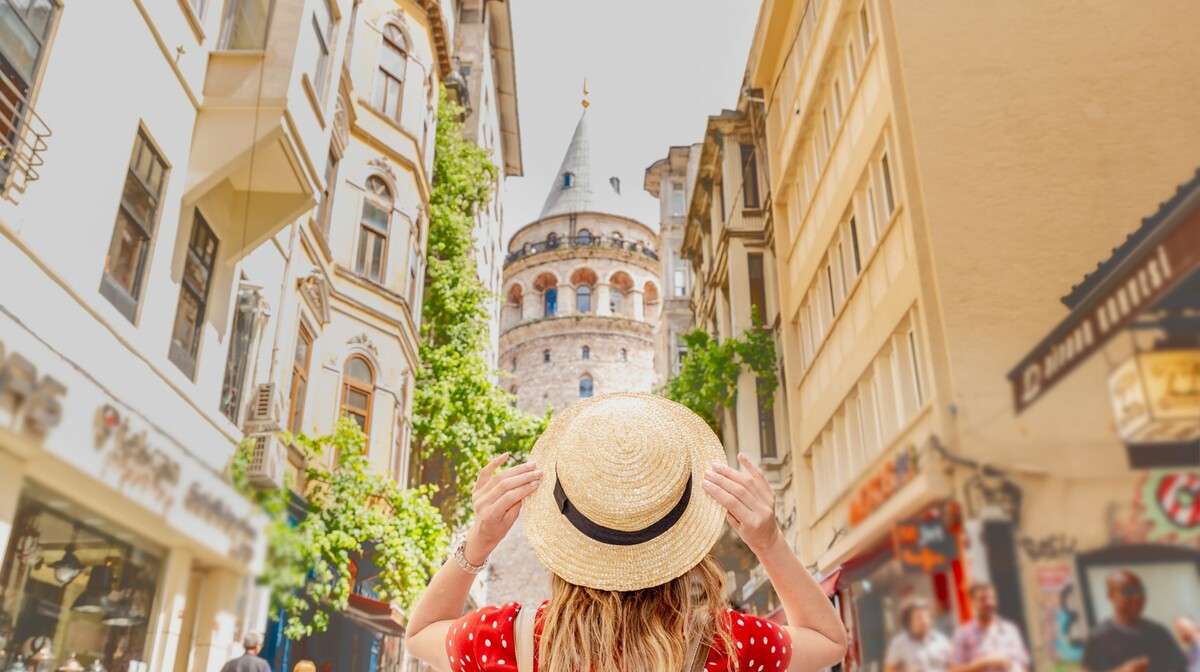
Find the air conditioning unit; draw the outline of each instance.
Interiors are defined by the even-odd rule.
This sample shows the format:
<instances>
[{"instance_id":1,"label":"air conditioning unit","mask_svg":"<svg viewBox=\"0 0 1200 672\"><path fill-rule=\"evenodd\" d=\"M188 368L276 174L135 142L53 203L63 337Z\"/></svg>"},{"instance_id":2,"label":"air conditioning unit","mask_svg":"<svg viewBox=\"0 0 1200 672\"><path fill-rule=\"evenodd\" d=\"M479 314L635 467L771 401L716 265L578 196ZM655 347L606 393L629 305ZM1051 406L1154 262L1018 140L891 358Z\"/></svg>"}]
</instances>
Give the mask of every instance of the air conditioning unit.
<instances>
[{"instance_id":1,"label":"air conditioning unit","mask_svg":"<svg viewBox=\"0 0 1200 672\"><path fill-rule=\"evenodd\" d=\"M279 439L275 432L252 433L248 438L253 442L250 461L247 467L246 476L251 485L261 490L276 490L284 487L284 475L287 469L287 448Z\"/></svg>"},{"instance_id":2,"label":"air conditioning unit","mask_svg":"<svg viewBox=\"0 0 1200 672\"><path fill-rule=\"evenodd\" d=\"M257 386L251 399L245 424L245 430L247 434L254 434L279 431L280 427L279 420L281 416L281 404L276 394L276 388L274 383L264 383Z\"/></svg>"}]
</instances>

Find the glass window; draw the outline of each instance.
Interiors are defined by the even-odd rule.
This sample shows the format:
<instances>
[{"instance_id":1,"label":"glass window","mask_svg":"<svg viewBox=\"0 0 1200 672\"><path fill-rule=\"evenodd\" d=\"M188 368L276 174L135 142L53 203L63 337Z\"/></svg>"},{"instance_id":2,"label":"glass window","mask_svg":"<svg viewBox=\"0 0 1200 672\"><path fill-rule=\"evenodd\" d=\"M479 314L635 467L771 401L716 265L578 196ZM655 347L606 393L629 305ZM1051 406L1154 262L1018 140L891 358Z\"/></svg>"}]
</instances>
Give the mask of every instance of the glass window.
<instances>
[{"instance_id":1,"label":"glass window","mask_svg":"<svg viewBox=\"0 0 1200 672\"><path fill-rule=\"evenodd\" d=\"M229 0L222 34L221 49L228 50L264 50L273 0Z\"/></svg>"},{"instance_id":2,"label":"glass window","mask_svg":"<svg viewBox=\"0 0 1200 672\"><path fill-rule=\"evenodd\" d=\"M406 74L407 58L407 41L399 28L391 24L387 24L384 29L378 68L376 74L372 98L372 105L388 117L398 122L400 121L404 79Z\"/></svg>"},{"instance_id":3,"label":"glass window","mask_svg":"<svg viewBox=\"0 0 1200 672\"><path fill-rule=\"evenodd\" d=\"M543 359L544 363L551 363L551 350L543 350Z\"/></svg>"},{"instance_id":4,"label":"glass window","mask_svg":"<svg viewBox=\"0 0 1200 672\"><path fill-rule=\"evenodd\" d=\"M544 296L544 317L552 317L556 314L557 292L556 288L550 288L545 291Z\"/></svg>"},{"instance_id":5,"label":"glass window","mask_svg":"<svg viewBox=\"0 0 1200 672\"><path fill-rule=\"evenodd\" d=\"M583 360L590 360L590 350L589 346L584 345L581 351L581 356Z\"/></svg>"},{"instance_id":6,"label":"glass window","mask_svg":"<svg viewBox=\"0 0 1200 672\"><path fill-rule=\"evenodd\" d=\"M675 216L681 216L685 214L685 196L683 184L678 181L672 184L672 209L671 214Z\"/></svg>"},{"instance_id":7,"label":"glass window","mask_svg":"<svg viewBox=\"0 0 1200 672\"><path fill-rule=\"evenodd\" d=\"M161 550L135 533L80 506L27 486L19 499L0 578L5 593L3 612L7 619L0 659L1 669L54 669L72 652L80 663L89 666L95 661L111 672L129 672L149 669L150 618L162 575ZM47 645L59 659L45 667L16 662L35 643Z\"/></svg>"},{"instance_id":8,"label":"glass window","mask_svg":"<svg viewBox=\"0 0 1200 672\"><path fill-rule=\"evenodd\" d=\"M774 410L770 403L772 396L772 391L767 389L762 379L758 377L756 381L757 395L757 407L759 426L759 432L761 456L769 459L777 457Z\"/></svg>"},{"instance_id":9,"label":"glass window","mask_svg":"<svg viewBox=\"0 0 1200 672\"><path fill-rule=\"evenodd\" d=\"M861 273L862 267L858 230L855 217L851 217L849 221L849 232L852 246L854 270L856 276Z\"/></svg>"},{"instance_id":10,"label":"glass window","mask_svg":"<svg viewBox=\"0 0 1200 672\"><path fill-rule=\"evenodd\" d=\"M859 14L859 21L864 54L869 48L873 39L866 3L864 2Z\"/></svg>"},{"instance_id":11,"label":"glass window","mask_svg":"<svg viewBox=\"0 0 1200 672\"><path fill-rule=\"evenodd\" d=\"M563 179L562 184L563 188L570 188L573 184L573 180L574 176L572 172L567 172L563 174Z\"/></svg>"},{"instance_id":12,"label":"glass window","mask_svg":"<svg viewBox=\"0 0 1200 672\"><path fill-rule=\"evenodd\" d=\"M313 341L313 337L307 328L301 323L298 334L293 361L292 379L289 397L289 412L287 430L293 433L299 433L302 428L304 408Z\"/></svg>"},{"instance_id":13,"label":"glass window","mask_svg":"<svg viewBox=\"0 0 1200 672\"><path fill-rule=\"evenodd\" d=\"M594 385L593 380L589 377L585 377L580 380L579 387L579 394L580 398L587 398L593 396L594 390Z\"/></svg>"},{"instance_id":14,"label":"glass window","mask_svg":"<svg viewBox=\"0 0 1200 672\"><path fill-rule=\"evenodd\" d=\"M740 145L743 174L743 193L744 207L750 209L756 209L760 207L757 160L753 145Z\"/></svg>"},{"instance_id":15,"label":"glass window","mask_svg":"<svg viewBox=\"0 0 1200 672\"><path fill-rule=\"evenodd\" d=\"M333 38L334 24L331 11L327 0L322 0L317 3L318 9L313 13L312 21L318 52L318 58L314 72L314 84L317 90L318 97L324 98L328 84L328 66Z\"/></svg>"},{"instance_id":16,"label":"glass window","mask_svg":"<svg viewBox=\"0 0 1200 672\"><path fill-rule=\"evenodd\" d=\"M618 315L622 314L624 301L624 293L617 287L611 287L609 296L610 306L610 312L614 315Z\"/></svg>"},{"instance_id":17,"label":"glass window","mask_svg":"<svg viewBox=\"0 0 1200 672\"><path fill-rule=\"evenodd\" d=\"M392 194L382 179L376 176L370 176L367 181L367 191L363 206L360 224L360 234L355 269L359 273L378 282L383 282L391 211L393 207Z\"/></svg>"},{"instance_id":18,"label":"glass window","mask_svg":"<svg viewBox=\"0 0 1200 672\"><path fill-rule=\"evenodd\" d=\"M188 4L197 18L199 18L202 22L207 6L207 0L188 0Z\"/></svg>"},{"instance_id":19,"label":"glass window","mask_svg":"<svg viewBox=\"0 0 1200 672\"><path fill-rule=\"evenodd\" d=\"M886 154L881 157L881 170L884 189L886 209L889 217L895 211L895 200L888 158Z\"/></svg>"},{"instance_id":20,"label":"glass window","mask_svg":"<svg viewBox=\"0 0 1200 672\"><path fill-rule=\"evenodd\" d=\"M831 93L834 118L834 127L836 128L840 126L843 116L841 88L839 82L834 82Z\"/></svg>"},{"instance_id":21,"label":"glass window","mask_svg":"<svg viewBox=\"0 0 1200 672\"><path fill-rule=\"evenodd\" d=\"M0 55L11 69L5 68L6 74L16 74L17 94L27 94L34 80L46 42L52 17L59 11L59 4L51 0L0 0Z\"/></svg>"},{"instance_id":22,"label":"glass window","mask_svg":"<svg viewBox=\"0 0 1200 672\"><path fill-rule=\"evenodd\" d=\"M197 208L184 264L180 293L170 345L169 358L190 378L194 377L197 356L218 245L218 240Z\"/></svg>"},{"instance_id":23,"label":"glass window","mask_svg":"<svg viewBox=\"0 0 1200 672\"><path fill-rule=\"evenodd\" d=\"M581 229L578 233L577 237L579 245L590 245L593 241L593 237L589 229Z\"/></svg>"},{"instance_id":24,"label":"glass window","mask_svg":"<svg viewBox=\"0 0 1200 672\"><path fill-rule=\"evenodd\" d=\"M627 350L623 348L620 351L620 357L621 361L627 361Z\"/></svg>"},{"instance_id":25,"label":"glass window","mask_svg":"<svg viewBox=\"0 0 1200 672\"><path fill-rule=\"evenodd\" d=\"M747 258L749 282L750 301L752 309L756 312L758 324L766 323L767 317L765 278L762 254L749 254Z\"/></svg>"},{"instance_id":26,"label":"glass window","mask_svg":"<svg viewBox=\"0 0 1200 672\"><path fill-rule=\"evenodd\" d=\"M143 131L138 132L119 204L112 238L105 263L101 294L108 298L120 312L132 321L135 316L143 285L146 261L159 211L160 200L166 181L167 167Z\"/></svg>"},{"instance_id":27,"label":"glass window","mask_svg":"<svg viewBox=\"0 0 1200 672\"><path fill-rule=\"evenodd\" d=\"M243 290L238 293L227 360L222 385L220 407L223 414L233 423L238 423L246 379L250 353L257 329L258 308L261 298L256 290Z\"/></svg>"},{"instance_id":28,"label":"glass window","mask_svg":"<svg viewBox=\"0 0 1200 672\"><path fill-rule=\"evenodd\" d=\"M342 415L354 421L364 433L369 434L370 430L371 404L374 386L372 369L364 358L356 355L348 359L344 367L343 378Z\"/></svg>"},{"instance_id":29,"label":"glass window","mask_svg":"<svg viewBox=\"0 0 1200 672\"><path fill-rule=\"evenodd\" d=\"M591 287L586 285L582 285L576 288L576 294L577 312L582 314L591 312Z\"/></svg>"}]
</instances>

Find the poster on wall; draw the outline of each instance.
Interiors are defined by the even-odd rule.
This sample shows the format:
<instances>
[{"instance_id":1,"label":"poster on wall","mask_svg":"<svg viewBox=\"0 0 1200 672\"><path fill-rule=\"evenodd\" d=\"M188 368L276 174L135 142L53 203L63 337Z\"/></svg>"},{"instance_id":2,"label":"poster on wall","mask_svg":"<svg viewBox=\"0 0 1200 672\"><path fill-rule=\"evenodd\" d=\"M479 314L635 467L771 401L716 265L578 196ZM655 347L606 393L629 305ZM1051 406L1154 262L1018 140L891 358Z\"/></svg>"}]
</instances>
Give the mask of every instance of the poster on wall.
<instances>
[{"instance_id":1,"label":"poster on wall","mask_svg":"<svg viewBox=\"0 0 1200 672\"><path fill-rule=\"evenodd\" d=\"M1086 631L1081 598L1071 566L1065 562L1041 564L1036 567L1035 576L1038 592L1038 624L1044 657L1053 663L1055 672L1063 672L1080 670Z\"/></svg>"}]
</instances>

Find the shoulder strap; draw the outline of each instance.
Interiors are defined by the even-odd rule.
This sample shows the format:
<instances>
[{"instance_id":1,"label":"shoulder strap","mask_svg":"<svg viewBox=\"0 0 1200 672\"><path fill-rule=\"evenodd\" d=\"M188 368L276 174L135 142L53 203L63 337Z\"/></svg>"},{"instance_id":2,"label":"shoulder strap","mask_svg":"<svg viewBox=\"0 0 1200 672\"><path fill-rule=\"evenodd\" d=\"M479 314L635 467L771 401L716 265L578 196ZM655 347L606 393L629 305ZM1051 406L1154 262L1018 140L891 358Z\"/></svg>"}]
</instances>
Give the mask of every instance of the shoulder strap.
<instances>
[{"instance_id":1,"label":"shoulder strap","mask_svg":"<svg viewBox=\"0 0 1200 672\"><path fill-rule=\"evenodd\" d=\"M514 632L514 653L516 657L517 668L518 672L534 672L533 660L534 656L534 628L537 609L522 604L515 621Z\"/></svg>"},{"instance_id":2,"label":"shoulder strap","mask_svg":"<svg viewBox=\"0 0 1200 672\"><path fill-rule=\"evenodd\" d=\"M707 658L708 651L703 649L702 644L707 638L710 624L706 614L697 613L694 618L692 631L685 658L685 672L703 672Z\"/></svg>"}]
</instances>

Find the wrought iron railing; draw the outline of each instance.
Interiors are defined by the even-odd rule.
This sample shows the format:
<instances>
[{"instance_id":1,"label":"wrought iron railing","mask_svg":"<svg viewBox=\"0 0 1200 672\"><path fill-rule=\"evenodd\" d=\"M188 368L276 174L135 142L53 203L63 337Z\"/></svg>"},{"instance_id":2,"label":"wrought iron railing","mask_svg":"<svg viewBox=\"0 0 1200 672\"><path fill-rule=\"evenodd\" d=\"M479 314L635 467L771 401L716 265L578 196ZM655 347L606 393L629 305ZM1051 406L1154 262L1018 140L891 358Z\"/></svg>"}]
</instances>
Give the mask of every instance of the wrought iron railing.
<instances>
[{"instance_id":1,"label":"wrought iron railing","mask_svg":"<svg viewBox=\"0 0 1200 672\"><path fill-rule=\"evenodd\" d=\"M534 243L528 243L507 255L504 263L505 267L522 258L553 250L569 248L618 249L641 254L655 260L659 259L657 253L652 249L639 242L629 241L619 237L586 235L580 236L557 238L550 238Z\"/></svg>"},{"instance_id":2,"label":"wrought iron railing","mask_svg":"<svg viewBox=\"0 0 1200 672\"><path fill-rule=\"evenodd\" d=\"M44 164L42 153L48 148L46 140L51 134L50 129L33 109L28 98L28 91L22 90L22 86L0 70L0 173L6 189L10 187L23 194L28 183L39 179L38 168Z\"/></svg>"}]
</instances>

